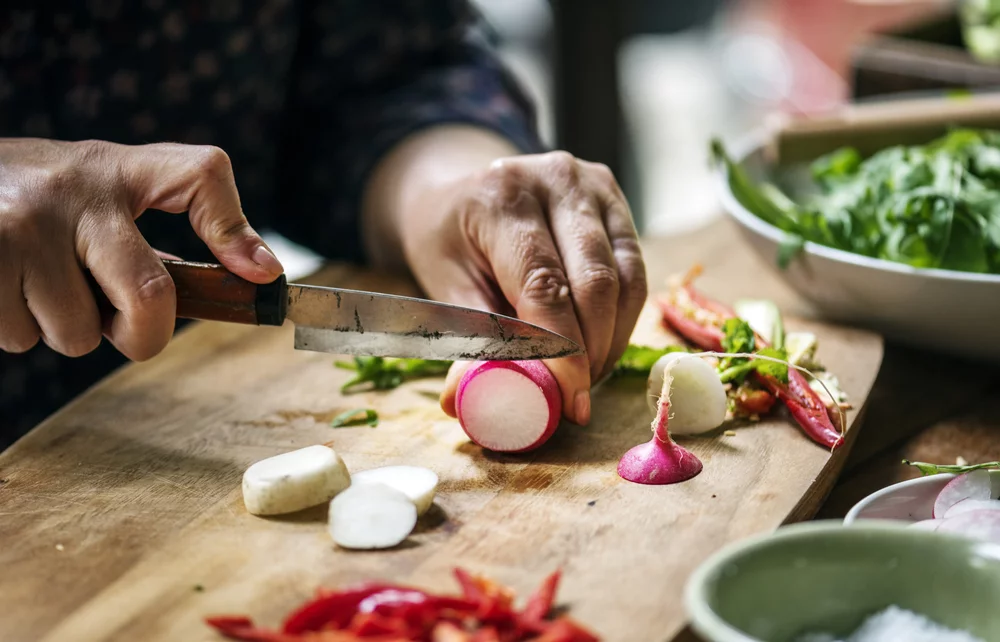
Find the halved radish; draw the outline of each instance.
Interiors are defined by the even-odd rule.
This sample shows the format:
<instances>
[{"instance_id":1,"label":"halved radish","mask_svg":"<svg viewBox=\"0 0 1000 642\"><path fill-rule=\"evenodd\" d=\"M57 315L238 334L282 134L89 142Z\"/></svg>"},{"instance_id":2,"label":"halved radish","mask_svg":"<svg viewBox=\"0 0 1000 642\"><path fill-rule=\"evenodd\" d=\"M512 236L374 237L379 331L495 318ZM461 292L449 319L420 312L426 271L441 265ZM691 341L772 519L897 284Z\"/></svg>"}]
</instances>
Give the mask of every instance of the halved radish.
<instances>
[{"instance_id":1,"label":"halved radish","mask_svg":"<svg viewBox=\"0 0 1000 642\"><path fill-rule=\"evenodd\" d=\"M942 519L928 519L912 523L906 527L918 530L926 530L935 531L946 521Z\"/></svg>"},{"instance_id":2,"label":"halved radish","mask_svg":"<svg viewBox=\"0 0 1000 642\"><path fill-rule=\"evenodd\" d=\"M351 481L353 486L366 483L382 483L403 493L414 503L417 509L418 515L422 515L429 509L433 502L438 481L438 476L430 469L414 466L399 465L382 467L363 471L353 474Z\"/></svg>"},{"instance_id":3,"label":"halved radish","mask_svg":"<svg viewBox=\"0 0 1000 642\"><path fill-rule=\"evenodd\" d=\"M668 367L673 378L670 390L670 433L682 435L696 435L716 429L725 421L727 410L727 396L718 372L702 358L684 352L674 352L662 356L652 367L647 384L647 401L652 411L657 412L659 398L663 387L664 374Z\"/></svg>"},{"instance_id":4,"label":"halved radish","mask_svg":"<svg viewBox=\"0 0 1000 642\"><path fill-rule=\"evenodd\" d=\"M991 496L991 482L989 473L985 470L977 470L957 476L946 484L936 498L933 509L933 517L938 518L943 518L948 509L964 499L973 499L988 500Z\"/></svg>"},{"instance_id":5,"label":"halved radish","mask_svg":"<svg viewBox=\"0 0 1000 642\"><path fill-rule=\"evenodd\" d=\"M342 547L352 549L373 549L390 548L399 544L412 532L417 520L417 509L413 502L403 493L384 484L371 482L359 485L353 485L333 499L330 504L328 530L335 543Z\"/></svg>"},{"instance_id":6,"label":"halved radish","mask_svg":"<svg viewBox=\"0 0 1000 642\"><path fill-rule=\"evenodd\" d=\"M1000 543L1000 511L990 510L977 510L963 513L951 518L945 519L938 529L938 532L947 532L965 535L972 538L979 539L996 543Z\"/></svg>"},{"instance_id":7,"label":"halved radish","mask_svg":"<svg viewBox=\"0 0 1000 642\"><path fill-rule=\"evenodd\" d=\"M489 361L474 363L463 376L459 384L456 397L456 413L463 429L472 441L486 449L502 452L522 452L534 449L545 443L557 429L562 412L562 399L558 384L548 368L540 361Z\"/></svg>"},{"instance_id":8,"label":"halved radish","mask_svg":"<svg viewBox=\"0 0 1000 642\"><path fill-rule=\"evenodd\" d=\"M979 499L965 499L955 504L945 512L944 517L946 519L968 512L979 510L1000 510L1000 501L989 499L985 500Z\"/></svg>"}]
</instances>

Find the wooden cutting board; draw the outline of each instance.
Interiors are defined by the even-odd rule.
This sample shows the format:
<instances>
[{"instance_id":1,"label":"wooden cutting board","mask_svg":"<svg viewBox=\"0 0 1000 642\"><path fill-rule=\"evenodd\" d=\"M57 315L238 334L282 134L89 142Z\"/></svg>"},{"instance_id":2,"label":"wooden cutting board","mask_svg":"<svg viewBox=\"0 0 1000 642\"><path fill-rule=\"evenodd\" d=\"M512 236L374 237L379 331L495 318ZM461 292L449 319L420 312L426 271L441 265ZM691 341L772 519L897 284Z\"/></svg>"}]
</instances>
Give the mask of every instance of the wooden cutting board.
<instances>
[{"instance_id":1,"label":"wooden cutting board","mask_svg":"<svg viewBox=\"0 0 1000 642\"><path fill-rule=\"evenodd\" d=\"M342 396L337 390L350 374L334 367L332 356L293 351L291 328L254 328L204 323L183 332L159 358L118 371L0 455L0 639L7 641L216 640L201 618L219 612L245 613L270 626L321 586L335 587L379 577L433 589L454 591L451 569L459 565L506 583L524 595L557 566L565 569L560 601L608 641L670 640L686 623L681 597L685 578L702 561L725 543L811 516L832 485L857 431L851 428L847 445L832 456L782 417L724 434L683 441L705 462L704 471L690 483L652 488L621 481L615 473L619 455L651 434L643 381L613 381L595 392L591 426L563 425L545 448L521 457L484 454L438 408L439 379L411 383L390 392ZM354 471L386 464L416 464L433 468L442 479L436 505L405 544L392 551L353 553L337 550L326 533L324 506L288 518L251 517L243 508L239 483L245 467L262 458L315 443L331 443ZM820 335L820 353L860 409L873 384L882 356L881 338L865 332L787 320L790 329L812 329ZM400 283L340 268L328 271L322 279L346 287L407 291ZM375 407L383 420L377 428L329 428L330 419L345 409ZM635 333L639 342L668 341L649 308Z\"/></svg>"}]
</instances>

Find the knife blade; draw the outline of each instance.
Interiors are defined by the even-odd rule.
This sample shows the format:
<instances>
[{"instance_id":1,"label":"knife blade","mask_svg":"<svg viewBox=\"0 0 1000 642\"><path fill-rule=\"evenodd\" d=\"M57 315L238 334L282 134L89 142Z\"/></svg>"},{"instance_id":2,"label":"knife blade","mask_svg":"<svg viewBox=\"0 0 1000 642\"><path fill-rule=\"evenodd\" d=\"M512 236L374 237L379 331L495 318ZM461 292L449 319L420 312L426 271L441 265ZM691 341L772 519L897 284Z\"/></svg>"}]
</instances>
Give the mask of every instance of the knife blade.
<instances>
[{"instance_id":1,"label":"knife blade","mask_svg":"<svg viewBox=\"0 0 1000 642\"><path fill-rule=\"evenodd\" d=\"M257 285L238 277L220 265L164 260L164 264L176 284L178 317L259 325L282 325L286 319L295 324L295 349L348 355L419 358L441 360L513 360L550 359L583 354L581 346L564 336L512 317L451 304L390 294L288 283L283 275L271 284Z\"/></svg>"}]
</instances>

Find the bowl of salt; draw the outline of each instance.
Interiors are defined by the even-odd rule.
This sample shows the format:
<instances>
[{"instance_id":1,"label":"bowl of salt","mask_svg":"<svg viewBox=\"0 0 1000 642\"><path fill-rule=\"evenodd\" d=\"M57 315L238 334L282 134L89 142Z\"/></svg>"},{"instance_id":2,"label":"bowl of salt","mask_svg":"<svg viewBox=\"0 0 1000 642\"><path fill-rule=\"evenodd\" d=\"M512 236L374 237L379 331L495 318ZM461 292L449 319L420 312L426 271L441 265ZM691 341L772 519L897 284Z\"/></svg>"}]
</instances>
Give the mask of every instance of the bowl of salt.
<instances>
[{"instance_id":1,"label":"bowl of salt","mask_svg":"<svg viewBox=\"0 0 1000 642\"><path fill-rule=\"evenodd\" d=\"M782 527L773 533L733 543L715 554L695 570L685 587L685 604L695 633L709 642L1000 642L1000 545L938 532L899 528L897 524L871 520L846 527L839 522L814 522Z\"/></svg>"}]
</instances>

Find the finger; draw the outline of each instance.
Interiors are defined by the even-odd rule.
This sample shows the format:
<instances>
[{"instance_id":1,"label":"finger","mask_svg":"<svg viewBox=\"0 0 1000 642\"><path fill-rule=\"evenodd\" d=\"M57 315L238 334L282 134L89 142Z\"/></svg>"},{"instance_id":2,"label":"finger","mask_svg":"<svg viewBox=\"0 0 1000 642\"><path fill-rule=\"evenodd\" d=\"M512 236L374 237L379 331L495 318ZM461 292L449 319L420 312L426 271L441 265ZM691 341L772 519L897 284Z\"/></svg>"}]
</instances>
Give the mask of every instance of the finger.
<instances>
[{"instance_id":1,"label":"finger","mask_svg":"<svg viewBox=\"0 0 1000 642\"><path fill-rule=\"evenodd\" d=\"M133 211L136 217L145 209L154 208L173 213L187 212L192 227L223 265L236 274L255 283L270 283L282 273L283 268L273 253L249 224L242 210L229 156L218 147L168 144L154 144L134 148L130 157L133 163L128 170L129 183L135 196Z\"/></svg>"},{"instance_id":2,"label":"finger","mask_svg":"<svg viewBox=\"0 0 1000 642\"><path fill-rule=\"evenodd\" d=\"M40 328L29 310L22 289L22 279L19 266L14 265L13 255L4 251L8 249L0 241L0 274L4 275L0 280L0 351L12 353L20 353L28 351L37 344L41 333Z\"/></svg>"},{"instance_id":3,"label":"finger","mask_svg":"<svg viewBox=\"0 0 1000 642\"><path fill-rule=\"evenodd\" d=\"M591 379L595 380L603 370L608 356L615 330L619 295L619 286L617 266L602 218L601 205L596 198L579 189L571 189L560 194L553 191L550 200L550 218L554 240L566 269L577 319L579 320L589 359Z\"/></svg>"},{"instance_id":4,"label":"finger","mask_svg":"<svg viewBox=\"0 0 1000 642\"><path fill-rule=\"evenodd\" d=\"M183 261L181 257L153 248L154 253L162 260L166 260Z\"/></svg>"},{"instance_id":5,"label":"finger","mask_svg":"<svg viewBox=\"0 0 1000 642\"><path fill-rule=\"evenodd\" d=\"M514 308L519 318L562 334L581 345L585 344L571 296L568 278L538 201L530 192L520 187L524 182L513 176L501 180L507 186L502 188L495 207L502 210L478 218L481 226L478 243L486 256L502 293ZM559 383L563 396L564 414L577 424L586 425L590 418L590 377L588 360L585 355L545 361Z\"/></svg>"},{"instance_id":6,"label":"finger","mask_svg":"<svg viewBox=\"0 0 1000 642\"><path fill-rule=\"evenodd\" d=\"M79 357L96 349L101 342L101 321L96 302L80 266L77 262L74 249L69 242L53 239L53 245L34 255L24 269L23 284L23 295L27 306L39 329L42 340L55 351L70 357Z\"/></svg>"},{"instance_id":7,"label":"finger","mask_svg":"<svg viewBox=\"0 0 1000 642\"><path fill-rule=\"evenodd\" d=\"M615 328L607 360L600 376L607 375L625 351L648 296L648 287L646 270L637 233L628 203L612 172L604 165L588 164L592 170L591 175L596 184L594 192L598 194L603 205L603 218L618 274L619 290Z\"/></svg>"},{"instance_id":8,"label":"finger","mask_svg":"<svg viewBox=\"0 0 1000 642\"><path fill-rule=\"evenodd\" d=\"M440 398L440 404L443 411L450 417L457 417L457 410L456 405L458 383L474 362L460 361L456 361L451 365L446 376L444 389Z\"/></svg>"},{"instance_id":9,"label":"finger","mask_svg":"<svg viewBox=\"0 0 1000 642\"><path fill-rule=\"evenodd\" d=\"M114 346L129 359L143 361L156 355L166 346L172 336L176 314L176 301L174 285L161 260L145 241L129 216L124 213L113 215L102 214L100 227L91 227L95 232L80 238L77 252L116 311L103 330Z\"/></svg>"}]
</instances>

